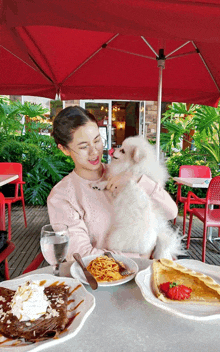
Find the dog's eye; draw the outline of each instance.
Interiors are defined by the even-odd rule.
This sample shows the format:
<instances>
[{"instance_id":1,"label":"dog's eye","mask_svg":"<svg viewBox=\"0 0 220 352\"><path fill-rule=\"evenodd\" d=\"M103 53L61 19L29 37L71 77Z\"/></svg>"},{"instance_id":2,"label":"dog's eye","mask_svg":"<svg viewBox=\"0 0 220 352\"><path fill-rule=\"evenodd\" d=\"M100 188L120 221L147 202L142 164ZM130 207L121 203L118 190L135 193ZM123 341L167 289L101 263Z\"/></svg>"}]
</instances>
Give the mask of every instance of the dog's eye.
<instances>
[{"instance_id":1,"label":"dog's eye","mask_svg":"<svg viewBox=\"0 0 220 352\"><path fill-rule=\"evenodd\" d=\"M125 154L125 153L124 149L121 149L120 152L124 154Z\"/></svg>"}]
</instances>

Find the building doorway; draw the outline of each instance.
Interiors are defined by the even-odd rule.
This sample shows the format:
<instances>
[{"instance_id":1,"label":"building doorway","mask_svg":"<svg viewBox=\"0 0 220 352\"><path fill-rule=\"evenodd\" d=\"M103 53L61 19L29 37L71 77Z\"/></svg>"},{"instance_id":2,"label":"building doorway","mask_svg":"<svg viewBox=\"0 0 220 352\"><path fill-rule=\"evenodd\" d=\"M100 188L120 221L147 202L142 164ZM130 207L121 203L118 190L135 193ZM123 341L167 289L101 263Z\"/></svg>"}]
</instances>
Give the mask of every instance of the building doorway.
<instances>
[{"instance_id":1,"label":"building doorway","mask_svg":"<svg viewBox=\"0 0 220 352\"><path fill-rule=\"evenodd\" d=\"M120 147L125 138L132 136L139 135L144 135L145 131L145 102L130 101L108 100L80 100L80 106L86 109L90 112L95 115L98 121L99 129L103 139L104 145L104 149L107 153L111 148ZM107 161L110 161L110 158L106 157Z\"/></svg>"}]
</instances>

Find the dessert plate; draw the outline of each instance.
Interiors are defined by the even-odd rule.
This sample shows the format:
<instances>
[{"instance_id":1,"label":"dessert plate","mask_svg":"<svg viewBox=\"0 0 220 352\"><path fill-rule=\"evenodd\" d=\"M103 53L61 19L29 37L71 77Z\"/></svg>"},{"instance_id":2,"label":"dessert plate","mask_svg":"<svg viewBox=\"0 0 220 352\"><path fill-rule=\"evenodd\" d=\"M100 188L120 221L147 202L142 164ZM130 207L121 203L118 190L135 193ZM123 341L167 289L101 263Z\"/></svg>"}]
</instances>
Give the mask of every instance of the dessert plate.
<instances>
[{"instance_id":1,"label":"dessert plate","mask_svg":"<svg viewBox=\"0 0 220 352\"><path fill-rule=\"evenodd\" d=\"M149 266L148 268L139 272L136 276L135 280L141 291L144 298L150 303L162 309L171 313L188 319L200 321L203 320L207 320L220 319L220 306L197 304L185 304L176 302L174 303L166 303L159 300L154 294L152 290L151 285L152 266ZM220 270L218 266L212 265L207 264L199 261L193 260L184 259L182 260L178 260L178 263L192 270L203 273L211 277L220 285Z\"/></svg>"},{"instance_id":2,"label":"dessert plate","mask_svg":"<svg viewBox=\"0 0 220 352\"><path fill-rule=\"evenodd\" d=\"M115 255L113 255L115 259L124 263L126 267L129 271L133 272L133 274L125 277L123 279L109 282L98 282L98 286L114 286L123 284L133 279L137 273L139 269L137 264L136 263L136 262L129 258L121 255L113 254ZM83 271L77 262L74 262L70 268L70 272L72 276L76 278L81 282L88 285L88 283L84 275ZM100 256L101 255L91 255L89 256L83 257L82 259L85 265L88 266L91 261L96 258Z\"/></svg>"},{"instance_id":3,"label":"dessert plate","mask_svg":"<svg viewBox=\"0 0 220 352\"><path fill-rule=\"evenodd\" d=\"M12 280L5 281L0 283L0 286L3 287L8 288L12 290L16 290L18 286L23 284L29 280L35 280L42 281L46 280L45 286L48 286L55 282L63 283L71 287L71 294L68 300L75 300L68 305L68 311L70 311L68 315L70 319L75 316L72 322L66 330L60 334L59 338L53 339L53 338L43 341L37 342L32 344L23 342L19 343L18 339L8 340L0 334L0 347L1 351L11 352L38 351L42 351L49 347L59 344L75 336L79 332L86 320L93 310L95 306L95 299L93 295L87 291L83 285L76 279L64 277L56 277L52 275L48 274L34 274L31 275Z\"/></svg>"}]
</instances>

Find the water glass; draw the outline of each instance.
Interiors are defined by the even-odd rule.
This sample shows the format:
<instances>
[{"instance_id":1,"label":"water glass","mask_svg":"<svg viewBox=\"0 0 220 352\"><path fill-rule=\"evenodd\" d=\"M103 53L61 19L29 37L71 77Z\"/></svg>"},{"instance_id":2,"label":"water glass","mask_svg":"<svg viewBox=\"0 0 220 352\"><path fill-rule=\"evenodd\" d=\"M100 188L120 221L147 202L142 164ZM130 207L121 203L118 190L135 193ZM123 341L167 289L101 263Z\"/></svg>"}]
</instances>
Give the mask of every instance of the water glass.
<instances>
[{"instance_id":1,"label":"water glass","mask_svg":"<svg viewBox=\"0 0 220 352\"><path fill-rule=\"evenodd\" d=\"M42 253L45 259L49 264L53 266L53 274L56 276L60 276L60 265L66 257L69 245L68 226L63 224L58 224L52 224L54 225L49 224L42 227L41 232L40 244Z\"/></svg>"}]
</instances>

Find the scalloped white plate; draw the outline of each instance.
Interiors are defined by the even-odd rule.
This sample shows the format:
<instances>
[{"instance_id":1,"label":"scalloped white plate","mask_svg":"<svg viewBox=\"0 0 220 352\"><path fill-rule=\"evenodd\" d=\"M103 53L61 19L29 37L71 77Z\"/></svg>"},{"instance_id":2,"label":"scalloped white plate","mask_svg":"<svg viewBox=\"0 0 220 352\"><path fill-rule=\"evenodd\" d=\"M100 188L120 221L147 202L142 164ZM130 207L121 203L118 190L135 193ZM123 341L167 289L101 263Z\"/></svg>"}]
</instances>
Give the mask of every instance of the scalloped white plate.
<instances>
[{"instance_id":1,"label":"scalloped white plate","mask_svg":"<svg viewBox=\"0 0 220 352\"><path fill-rule=\"evenodd\" d=\"M98 282L98 286L114 286L123 284L133 279L137 273L139 269L137 264L136 263L136 262L129 258L121 255L113 254L115 255L113 255L115 259L124 263L126 267L129 271L134 272L134 274L127 276L123 279L109 282ZM85 277L82 269L78 263L74 262L71 266L70 268L70 272L72 276L76 278L81 282L88 285L88 283ZM96 258L100 256L101 255L91 255L89 256L83 257L82 259L85 265L88 266L91 261Z\"/></svg>"},{"instance_id":2,"label":"scalloped white plate","mask_svg":"<svg viewBox=\"0 0 220 352\"><path fill-rule=\"evenodd\" d=\"M146 269L139 272L136 276L135 280L141 291L144 298L150 303L162 309L171 313L188 319L200 321L203 320L211 320L220 318L220 306L216 306L195 304L189 304L173 303L171 304L160 301L154 294L152 290L151 285L152 265ZM199 261L193 260L184 259L182 260L178 260L178 263L192 270L203 273L211 277L220 285L220 270L219 266L211 265Z\"/></svg>"},{"instance_id":3,"label":"scalloped white plate","mask_svg":"<svg viewBox=\"0 0 220 352\"><path fill-rule=\"evenodd\" d=\"M76 288L69 298L69 300L75 299L75 301L68 305L68 309L78 307L67 315L70 318L76 315L75 319L71 323L67 330L61 333L58 339L53 339L53 338L43 341L31 344L25 343L22 342L22 346L18 344L13 346L18 340L11 340L0 344L0 349L1 351L5 350L7 352L41 351L47 348L61 343L71 338L77 334L81 329L86 320L93 310L95 306L95 297L85 289L85 287L76 279L64 277L56 277L52 275L48 274L34 274L12 280L5 281L0 283L0 286L14 290L16 290L18 286L24 284L28 280L46 280L45 286L48 286L53 283L58 281L66 284L71 287L71 292ZM7 340L1 335L0 342Z\"/></svg>"}]
</instances>

